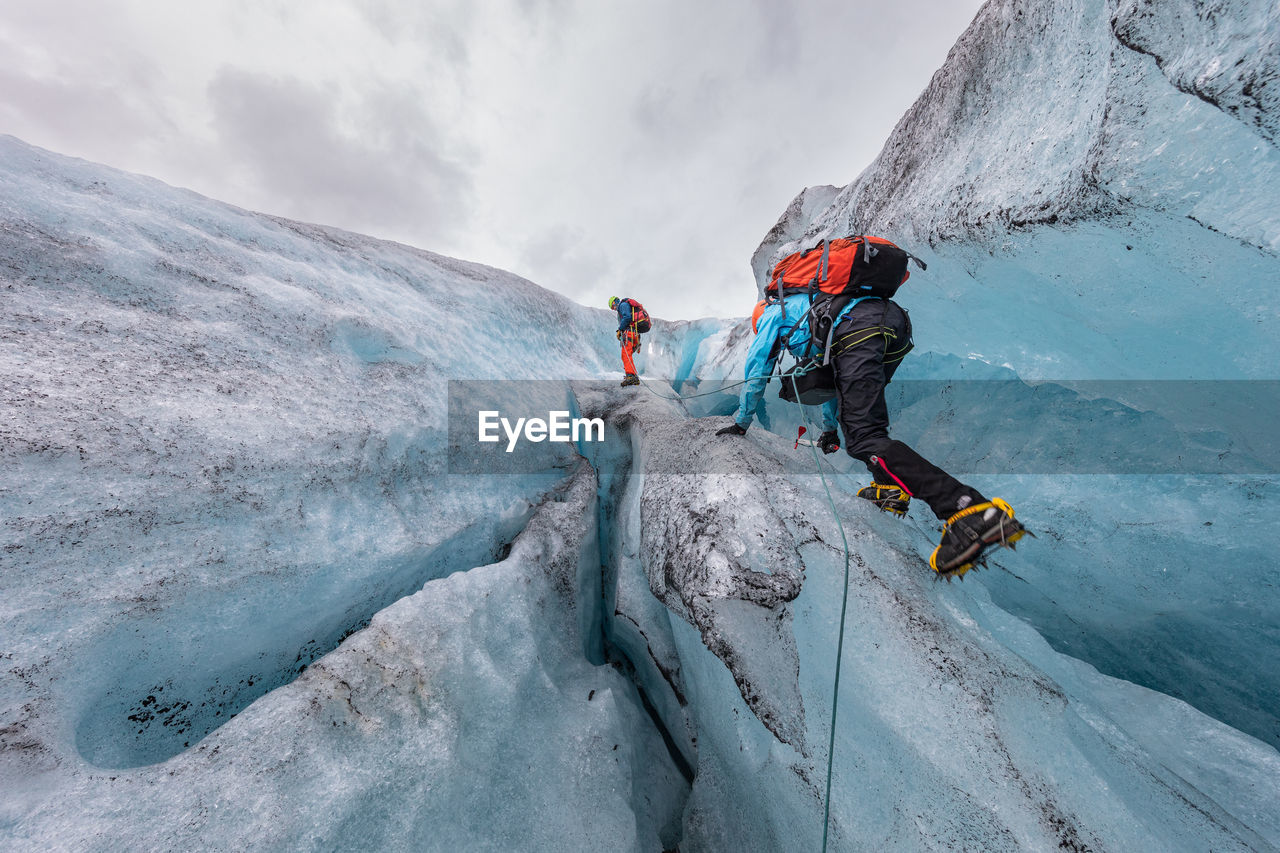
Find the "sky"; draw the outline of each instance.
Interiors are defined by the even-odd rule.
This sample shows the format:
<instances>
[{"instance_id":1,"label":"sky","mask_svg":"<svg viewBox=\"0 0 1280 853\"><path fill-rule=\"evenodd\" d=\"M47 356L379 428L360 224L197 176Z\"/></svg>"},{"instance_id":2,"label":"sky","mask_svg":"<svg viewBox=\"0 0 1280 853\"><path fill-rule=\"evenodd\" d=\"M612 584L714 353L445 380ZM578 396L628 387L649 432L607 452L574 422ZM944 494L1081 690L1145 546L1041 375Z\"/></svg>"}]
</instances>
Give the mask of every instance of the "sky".
<instances>
[{"instance_id":1,"label":"sky","mask_svg":"<svg viewBox=\"0 0 1280 853\"><path fill-rule=\"evenodd\" d=\"M245 208L356 231L512 271L583 304L603 306L609 295L630 296L667 320L747 315L756 297L749 257L789 203L806 185L847 185L874 159L893 127L926 85L981 5L980 0L797 0L92 0L10 0L0 21L0 131L46 149L151 176Z\"/></svg>"}]
</instances>

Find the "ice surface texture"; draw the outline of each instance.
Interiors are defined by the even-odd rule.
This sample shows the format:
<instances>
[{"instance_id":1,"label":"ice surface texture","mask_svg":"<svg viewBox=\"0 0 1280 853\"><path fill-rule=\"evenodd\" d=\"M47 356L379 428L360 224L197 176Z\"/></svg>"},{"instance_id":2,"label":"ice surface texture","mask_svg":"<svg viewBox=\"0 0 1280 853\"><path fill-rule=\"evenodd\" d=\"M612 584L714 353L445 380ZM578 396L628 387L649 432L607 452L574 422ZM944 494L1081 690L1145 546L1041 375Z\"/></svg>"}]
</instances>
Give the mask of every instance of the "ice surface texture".
<instances>
[{"instance_id":1,"label":"ice surface texture","mask_svg":"<svg viewBox=\"0 0 1280 853\"><path fill-rule=\"evenodd\" d=\"M367 627L315 663L297 680L268 694L193 749L161 765L118 773L83 771L62 780L56 793L31 791L32 780L6 779L6 848L197 849L637 849L662 849L662 827L679 821L681 800L667 795L683 784L629 682L610 667L591 666L582 656L573 613L580 607L596 607L598 595L579 603L574 594L583 544L594 524L595 475L584 465L567 488L539 507L503 562L437 579L378 613ZM16 806L39 802L37 812L15 821Z\"/></svg>"},{"instance_id":2,"label":"ice surface texture","mask_svg":"<svg viewBox=\"0 0 1280 853\"><path fill-rule=\"evenodd\" d=\"M8 650L22 666L61 670L38 680L54 691L84 757L102 767L126 767L171 756L321 654L387 604L436 576L487 561L519 528L547 478L510 482L505 490L443 478L443 375L529 375L528 359L511 357L513 343L476 337L487 317L522 312L535 318L515 348L539 347L560 370L600 370L600 350L570 341L569 305L510 275L347 234L251 214L149 181L57 157L5 140L1 238L5 263L3 332L4 452L5 622L24 626Z\"/></svg>"},{"instance_id":3,"label":"ice surface texture","mask_svg":"<svg viewBox=\"0 0 1280 853\"><path fill-rule=\"evenodd\" d=\"M818 845L844 553L831 509L814 475L796 475L791 440L798 413L775 404L744 439L715 437L733 393L670 401L739 374L749 334L743 323L657 323L640 362L656 391L564 384L579 412L608 419L608 442L531 474L448 475L447 379L597 379L621 374L608 311L580 307L507 273L339 231L249 213L158 184L0 139L0 625L0 845L16 849L684 849L813 849ZM852 577L831 805L835 849L1271 850L1280 843L1280 754L1221 720L1268 738L1275 694L1274 479L983 477L978 486L1011 499L1043 538L967 584L933 584L923 561L938 534L930 525L888 518L848 494L861 474L843 459L829 470L851 547ZM932 261L904 292L922 346L902 378L1272 378L1277 353L1273 7L1112 2L988 3L873 167L851 187L809 189L796 200L755 258L824 234L875 226ZM996 451L1037 423L976 422L921 399L904 403L899 422L954 467L980 436ZM1209 710L1101 673L1062 649ZM1108 416L1141 422L1142 412L1107 403Z\"/></svg>"},{"instance_id":4,"label":"ice surface texture","mask_svg":"<svg viewBox=\"0 0 1280 853\"><path fill-rule=\"evenodd\" d=\"M609 417L611 438L586 471L570 462L537 475L449 477L444 471L446 378L616 375L606 312L574 307L512 276L377 241L258 216L6 141L4 364L5 669L0 696L0 830L8 847L390 848L771 849L813 846L819 838L840 559L832 519L812 477L783 474L791 443L758 429L739 442L713 436L722 419L690 420L683 405L640 389L582 390L577 409ZM832 803L836 846L1129 847L1146 844L1262 849L1275 838L1276 751L1157 693L1128 688L1060 656L975 589L927 586L922 560L933 532L904 527L843 496L838 510L854 532L855 585ZM666 331L650 358L678 386L707 365L730 376L741 368L742 328L688 323ZM689 469L712 458L732 475L690 476ZM182 272L182 245L209 261Z\"/></svg>"},{"instance_id":5,"label":"ice surface texture","mask_svg":"<svg viewBox=\"0 0 1280 853\"><path fill-rule=\"evenodd\" d=\"M837 491L838 511L850 536L854 562L832 801L834 849L1267 849L1280 838L1275 750L1161 694L1111 679L1052 650L1033 630L993 605L980 584L934 584L922 569L933 532L878 513L867 503ZM818 845L843 557L838 532L816 476L788 476L791 441L757 429L741 439L714 436L723 419L676 420L665 401L641 397L609 409L612 425L630 433L626 485L614 492L613 527L601 538L618 574L613 636L632 631L632 649L647 649L650 661L636 665L642 686L670 730L696 733L696 775L685 815L682 850L811 849ZM689 469L706 470L709 458L739 474L689 475ZM636 590L641 583L668 606L658 609Z\"/></svg>"},{"instance_id":6,"label":"ice surface texture","mask_svg":"<svg viewBox=\"0 0 1280 853\"><path fill-rule=\"evenodd\" d=\"M1056 223L1141 208L1192 218L1220 232L1263 248L1280 249L1280 227L1272 200L1280 194L1280 162L1274 144L1277 69L1280 65L1280 13L1273 4L1251 0L1205 4L1184 0L1063 0L1053 3L995 0L986 3L925 91L899 122L878 158L823 211L812 216L795 204L787 217L801 221L775 232L756 255L760 260L790 236L873 232L898 234L905 240L971 239L976 230L993 225L992 234L1035 223Z\"/></svg>"}]
</instances>

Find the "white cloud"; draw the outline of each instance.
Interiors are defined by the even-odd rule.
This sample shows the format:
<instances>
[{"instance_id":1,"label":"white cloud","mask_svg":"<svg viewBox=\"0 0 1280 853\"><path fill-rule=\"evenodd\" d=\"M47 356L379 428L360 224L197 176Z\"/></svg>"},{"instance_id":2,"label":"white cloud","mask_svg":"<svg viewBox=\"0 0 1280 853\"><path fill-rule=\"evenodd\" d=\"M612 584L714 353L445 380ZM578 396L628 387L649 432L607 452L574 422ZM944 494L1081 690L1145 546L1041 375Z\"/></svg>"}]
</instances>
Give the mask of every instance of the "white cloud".
<instances>
[{"instance_id":1,"label":"white cloud","mask_svg":"<svg viewBox=\"0 0 1280 853\"><path fill-rule=\"evenodd\" d=\"M742 314L755 298L748 258L792 197L807 184L848 182L874 157L897 119L925 85L978 7L978 0L906 0L896 5L818 0L810 2L517 0L503 2L366 0L195 2L48 0L9 8L0 24L0 49L17 58L0 75L0 130L52 149L142 172L245 207L370 233L509 269L591 305L614 293L633 295L662 317Z\"/></svg>"},{"instance_id":2,"label":"white cloud","mask_svg":"<svg viewBox=\"0 0 1280 853\"><path fill-rule=\"evenodd\" d=\"M221 145L260 197L276 199L276 211L329 223L350 222L385 233L413 234L416 229L446 238L451 231L468 227L465 200L471 185L464 167L448 157L449 144L419 100L400 88L370 88L351 102L336 86L254 74L226 68L209 85L213 119Z\"/></svg>"}]
</instances>

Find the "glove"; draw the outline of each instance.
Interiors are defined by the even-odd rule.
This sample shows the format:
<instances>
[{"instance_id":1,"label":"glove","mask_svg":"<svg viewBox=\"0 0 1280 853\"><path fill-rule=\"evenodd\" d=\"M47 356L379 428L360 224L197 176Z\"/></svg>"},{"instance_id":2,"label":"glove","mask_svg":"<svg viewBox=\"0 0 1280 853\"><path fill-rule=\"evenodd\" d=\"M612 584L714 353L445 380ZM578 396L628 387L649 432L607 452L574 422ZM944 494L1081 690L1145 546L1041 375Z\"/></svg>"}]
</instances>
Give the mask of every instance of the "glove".
<instances>
[{"instance_id":1,"label":"glove","mask_svg":"<svg viewBox=\"0 0 1280 853\"><path fill-rule=\"evenodd\" d=\"M616 339L621 340L622 335L622 331L617 329L616 334Z\"/></svg>"},{"instance_id":2,"label":"glove","mask_svg":"<svg viewBox=\"0 0 1280 853\"><path fill-rule=\"evenodd\" d=\"M634 350L636 354L641 352L641 344L639 340L637 339Z\"/></svg>"},{"instance_id":3,"label":"glove","mask_svg":"<svg viewBox=\"0 0 1280 853\"><path fill-rule=\"evenodd\" d=\"M839 450L840 446L838 436L836 430L827 430L822 433L818 440L818 448L825 454L830 454Z\"/></svg>"},{"instance_id":4,"label":"glove","mask_svg":"<svg viewBox=\"0 0 1280 853\"><path fill-rule=\"evenodd\" d=\"M732 435L741 436L746 434L747 430L739 425L735 422L729 426L717 431L716 435Z\"/></svg>"}]
</instances>

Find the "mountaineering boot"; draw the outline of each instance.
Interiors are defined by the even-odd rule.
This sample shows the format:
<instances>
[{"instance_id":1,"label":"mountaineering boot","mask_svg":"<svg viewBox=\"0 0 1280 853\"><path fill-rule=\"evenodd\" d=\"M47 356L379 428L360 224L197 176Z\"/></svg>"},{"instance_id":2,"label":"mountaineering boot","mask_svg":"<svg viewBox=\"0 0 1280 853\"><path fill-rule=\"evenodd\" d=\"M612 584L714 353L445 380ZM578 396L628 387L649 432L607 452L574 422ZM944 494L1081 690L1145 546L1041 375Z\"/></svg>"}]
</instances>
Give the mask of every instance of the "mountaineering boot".
<instances>
[{"instance_id":1,"label":"mountaineering boot","mask_svg":"<svg viewBox=\"0 0 1280 853\"><path fill-rule=\"evenodd\" d=\"M865 487L858 492L856 496L870 501L883 511L892 513L900 517L905 515L909 506L910 496L897 486L885 485L873 481L869 486Z\"/></svg>"},{"instance_id":2,"label":"mountaineering boot","mask_svg":"<svg viewBox=\"0 0 1280 853\"><path fill-rule=\"evenodd\" d=\"M627 374L623 381L620 384L621 387L631 386L640 384L640 380L636 374Z\"/></svg>"},{"instance_id":3,"label":"mountaineering boot","mask_svg":"<svg viewBox=\"0 0 1280 853\"><path fill-rule=\"evenodd\" d=\"M988 502L978 503L965 508L950 517L945 523L941 541L930 557L930 566L942 577L962 576L979 560L985 551L996 545L1012 548L1027 532L1021 523L1014 519L1014 510L1002 499L996 498Z\"/></svg>"}]
</instances>

